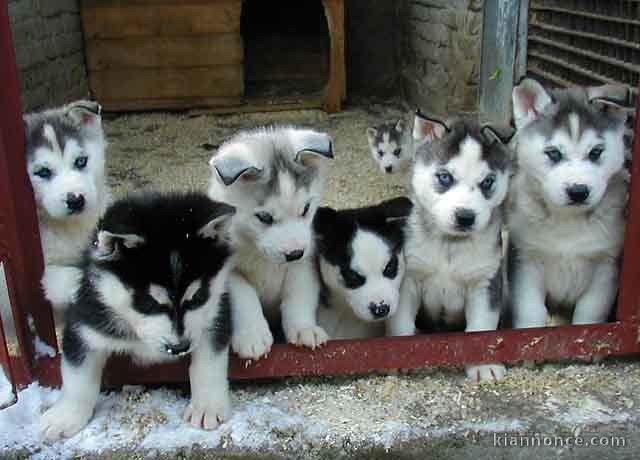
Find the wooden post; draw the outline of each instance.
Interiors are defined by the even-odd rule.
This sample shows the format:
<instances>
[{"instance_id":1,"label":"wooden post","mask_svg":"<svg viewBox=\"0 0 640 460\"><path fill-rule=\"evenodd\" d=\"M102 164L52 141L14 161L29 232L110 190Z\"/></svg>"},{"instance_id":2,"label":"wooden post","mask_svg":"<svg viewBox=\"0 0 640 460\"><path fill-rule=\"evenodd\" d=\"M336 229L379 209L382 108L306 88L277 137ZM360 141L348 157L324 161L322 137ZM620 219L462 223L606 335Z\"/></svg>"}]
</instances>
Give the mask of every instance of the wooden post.
<instances>
[{"instance_id":1,"label":"wooden post","mask_svg":"<svg viewBox=\"0 0 640 460\"><path fill-rule=\"evenodd\" d=\"M514 69L516 54L516 46L520 13L520 3L512 0L486 0L484 10L482 56L480 82L480 111L482 115L492 122L503 123L508 123L511 117L511 96L514 80Z\"/></svg>"},{"instance_id":2,"label":"wooden post","mask_svg":"<svg viewBox=\"0 0 640 460\"><path fill-rule=\"evenodd\" d=\"M342 101L346 95L345 59L344 38L344 0L323 0L331 43L329 79L325 87L324 102L324 109L329 113L334 113L341 110Z\"/></svg>"}]
</instances>

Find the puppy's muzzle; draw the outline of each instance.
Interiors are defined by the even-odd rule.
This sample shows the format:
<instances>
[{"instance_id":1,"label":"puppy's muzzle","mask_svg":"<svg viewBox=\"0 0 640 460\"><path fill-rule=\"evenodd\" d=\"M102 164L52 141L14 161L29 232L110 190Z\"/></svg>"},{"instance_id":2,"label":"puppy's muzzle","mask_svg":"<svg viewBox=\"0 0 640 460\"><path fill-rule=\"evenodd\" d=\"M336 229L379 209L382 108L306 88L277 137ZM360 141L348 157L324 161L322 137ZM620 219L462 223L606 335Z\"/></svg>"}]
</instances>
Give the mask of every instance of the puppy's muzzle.
<instances>
[{"instance_id":1,"label":"puppy's muzzle","mask_svg":"<svg viewBox=\"0 0 640 460\"><path fill-rule=\"evenodd\" d=\"M76 214L82 212L85 206L85 197L81 194L68 193L66 199L66 205L68 209L70 214Z\"/></svg>"},{"instance_id":2,"label":"puppy's muzzle","mask_svg":"<svg viewBox=\"0 0 640 460\"><path fill-rule=\"evenodd\" d=\"M176 343L169 343L165 344L165 351L169 354L175 356L179 356L188 353L191 345L191 342L188 340L182 340Z\"/></svg>"},{"instance_id":3,"label":"puppy's muzzle","mask_svg":"<svg viewBox=\"0 0 640 460\"><path fill-rule=\"evenodd\" d=\"M287 262L295 261L300 259L302 258L304 254L304 250L295 250L285 254L285 258Z\"/></svg>"},{"instance_id":4,"label":"puppy's muzzle","mask_svg":"<svg viewBox=\"0 0 640 460\"><path fill-rule=\"evenodd\" d=\"M584 204L588 198L590 194L590 190L588 186L583 184L574 184L566 188L566 192L571 204L576 205Z\"/></svg>"},{"instance_id":5,"label":"puppy's muzzle","mask_svg":"<svg viewBox=\"0 0 640 460\"><path fill-rule=\"evenodd\" d=\"M390 311L390 306L383 302L379 303L369 303L369 309L374 318L381 319L387 317Z\"/></svg>"},{"instance_id":6,"label":"puppy's muzzle","mask_svg":"<svg viewBox=\"0 0 640 460\"><path fill-rule=\"evenodd\" d=\"M462 208L456 210L455 214L455 218L456 226L458 230L466 231L471 229L474 225L476 220L476 213L470 209Z\"/></svg>"}]
</instances>

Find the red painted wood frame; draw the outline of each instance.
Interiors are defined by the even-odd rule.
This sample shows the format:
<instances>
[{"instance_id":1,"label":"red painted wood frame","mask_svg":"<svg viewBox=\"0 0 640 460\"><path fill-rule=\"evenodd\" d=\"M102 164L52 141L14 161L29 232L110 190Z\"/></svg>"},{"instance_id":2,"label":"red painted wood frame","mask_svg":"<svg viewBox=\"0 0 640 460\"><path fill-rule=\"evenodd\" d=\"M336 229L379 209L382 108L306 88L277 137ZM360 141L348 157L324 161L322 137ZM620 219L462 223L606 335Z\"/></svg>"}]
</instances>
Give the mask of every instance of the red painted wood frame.
<instances>
[{"instance_id":1,"label":"red painted wood frame","mask_svg":"<svg viewBox=\"0 0 640 460\"><path fill-rule=\"evenodd\" d=\"M640 162L636 161L633 166L628 220L616 321L608 324L467 333L455 333L361 340L331 341L319 350L312 351L287 345L275 345L267 358L254 362L231 359L231 379L249 379L344 373L364 373L375 370L424 367L434 365L461 366L466 363L507 362L616 355L639 352L640 268ZM9 31L6 0L0 0L0 85L0 255L8 264L14 312L22 355L11 360L11 371L16 383L23 385L36 380L45 385L60 384L59 358L36 358L33 348L33 334L28 325L28 315L33 318L38 335L49 344L55 344L51 310L42 297L39 281L43 266L31 189L25 171L23 152L23 132L14 54ZM115 357L109 363L105 375L105 386L116 386L126 384L154 384L166 382L185 382L187 378L186 362L141 368L134 366L127 358ZM0 360L6 365L5 355L0 343ZM640 142L636 142L635 150L636 158L640 155ZM640 134L640 117L635 132Z\"/></svg>"}]
</instances>

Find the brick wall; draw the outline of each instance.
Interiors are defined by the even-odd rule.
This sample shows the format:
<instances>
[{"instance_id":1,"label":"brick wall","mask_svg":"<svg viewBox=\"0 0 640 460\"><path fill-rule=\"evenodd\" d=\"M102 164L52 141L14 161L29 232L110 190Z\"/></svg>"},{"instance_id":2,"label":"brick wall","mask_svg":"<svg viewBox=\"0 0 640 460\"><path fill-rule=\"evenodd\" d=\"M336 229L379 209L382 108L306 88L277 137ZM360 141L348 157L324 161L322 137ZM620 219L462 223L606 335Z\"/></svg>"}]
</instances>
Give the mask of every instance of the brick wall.
<instances>
[{"instance_id":1,"label":"brick wall","mask_svg":"<svg viewBox=\"0 0 640 460\"><path fill-rule=\"evenodd\" d=\"M25 111L44 106L51 106L89 95L83 49L82 32L78 0L9 0L8 4L21 85L22 106Z\"/></svg>"},{"instance_id":2,"label":"brick wall","mask_svg":"<svg viewBox=\"0 0 640 460\"><path fill-rule=\"evenodd\" d=\"M482 22L483 0L414 0L405 2L401 12L403 30L401 47L402 77L404 90L409 103L437 115L445 115L449 113L473 111L477 110L480 61L481 56Z\"/></svg>"}]
</instances>

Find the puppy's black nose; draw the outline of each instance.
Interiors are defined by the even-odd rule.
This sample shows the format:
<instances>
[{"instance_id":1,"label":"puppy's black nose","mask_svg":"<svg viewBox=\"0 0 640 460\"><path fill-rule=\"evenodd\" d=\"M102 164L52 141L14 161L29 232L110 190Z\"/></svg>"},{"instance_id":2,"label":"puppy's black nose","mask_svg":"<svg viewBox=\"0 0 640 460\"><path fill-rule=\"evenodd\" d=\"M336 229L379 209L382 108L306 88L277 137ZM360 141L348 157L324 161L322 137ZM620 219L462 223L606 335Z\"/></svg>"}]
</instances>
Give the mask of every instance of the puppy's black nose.
<instances>
[{"instance_id":1,"label":"puppy's black nose","mask_svg":"<svg viewBox=\"0 0 640 460\"><path fill-rule=\"evenodd\" d=\"M585 202L588 198L590 194L590 190L589 187L583 184L573 184L565 190L570 200L571 204L580 204Z\"/></svg>"},{"instance_id":2,"label":"puppy's black nose","mask_svg":"<svg viewBox=\"0 0 640 460\"><path fill-rule=\"evenodd\" d=\"M77 213L81 212L84 208L85 204L85 200L84 196L80 194L68 193L67 195L66 202L67 208L73 213Z\"/></svg>"},{"instance_id":3,"label":"puppy's black nose","mask_svg":"<svg viewBox=\"0 0 640 460\"><path fill-rule=\"evenodd\" d=\"M455 211L456 226L460 229L465 230L470 228L474 225L476 218L476 213L469 209L462 208Z\"/></svg>"},{"instance_id":4,"label":"puppy's black nose","mask_svg":"<svg viewBox=\"0 0 640 460\"><path fill-rule=\"evenodd\" d=\"M385 317L389 314L390 310L390 306L388 304L384 303L380 303L376 304L374 303L370 303L369 305L369 309L374 317L375 318L380 319Z\"/></svg>"},{"instance_id":5,"label":"puppy's black nose","mask_svg":"<svg viewBox=\"0 0 640 460\"><path fill-rule=\"evenodd\" d=\"M389 166L385 167L386 174L387 173L392 173L393 169L393 167L392 166Z\"/></svg>"},{"instance_id":6,"label":"puppy's black nose","mask_svg":"<svg viewBox=\"0 0 640 460\"><path fill-rule=\"evenodd\" d=\"M190 348L191 344L189 340L184 339L176 343L169 343L165 345L165 349L168 354L176 356L187 352Z\"/></svg>"},{"instance_id":7,"label":"puppy's black nose","mask_svg":"<svg viewBox=\"0 0 640 460\"><path fill-rule=\"evenodd\" d=\"M285 257L287 262L294 261L302 258L304 254L304 250L295 250L286 254Z\"/></svg>"}]
</instances>

